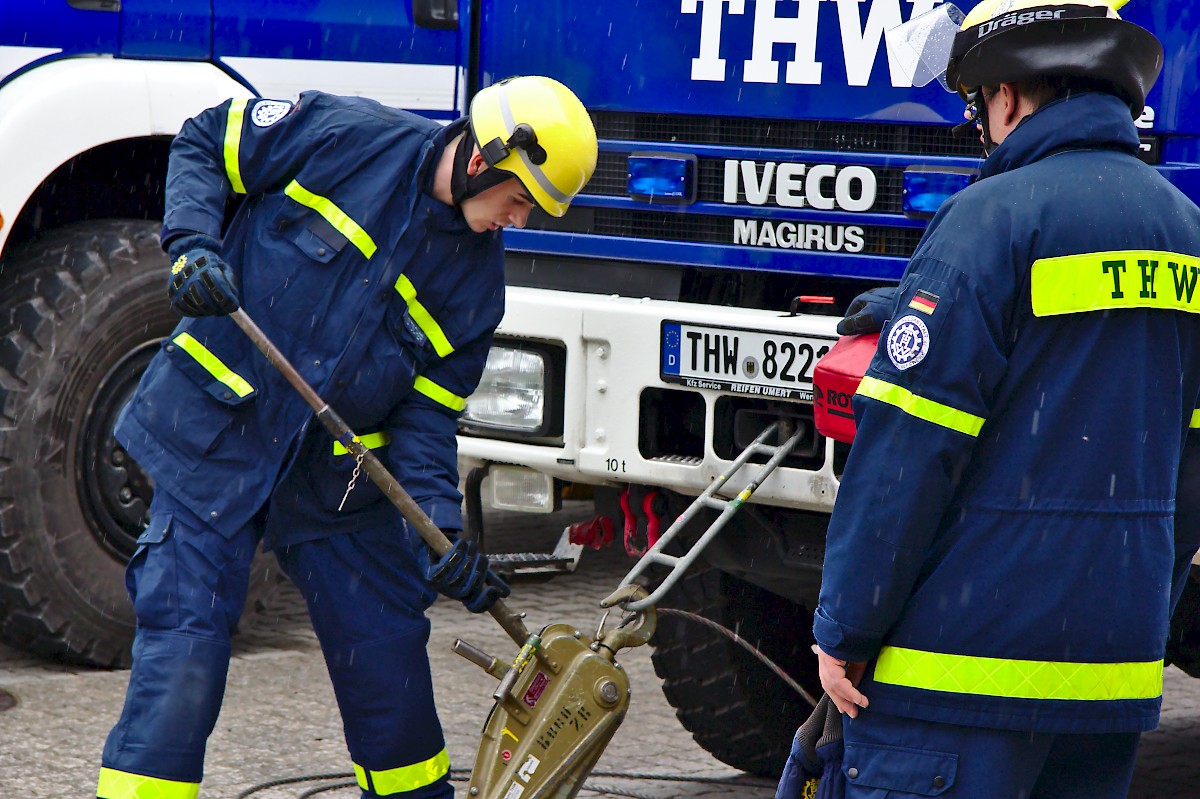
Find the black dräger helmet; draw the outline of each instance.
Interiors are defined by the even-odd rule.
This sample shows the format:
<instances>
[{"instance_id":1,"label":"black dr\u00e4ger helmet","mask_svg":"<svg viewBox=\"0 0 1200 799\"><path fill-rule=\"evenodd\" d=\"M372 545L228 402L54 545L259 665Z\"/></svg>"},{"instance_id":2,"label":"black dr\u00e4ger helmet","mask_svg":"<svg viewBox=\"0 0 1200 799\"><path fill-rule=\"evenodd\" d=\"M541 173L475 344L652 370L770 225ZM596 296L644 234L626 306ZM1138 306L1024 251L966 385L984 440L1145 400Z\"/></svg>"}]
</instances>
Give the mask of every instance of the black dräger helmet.
<instances>
[{"instance_id":1,"label":"black dr\u00e4ger helmet","mask_svg":"<svg viewBox=\"0 0 1200 799\"><path fill-rule=\"evenodd\" d=\"M1141 115L1147 93L1156 80L1163 65L1163 48L1153 34L1136 24L1122 20L1115 9L1123 5L1125 0L1069 0L984 0L966 16L954 38L946 69L946 85L970 101L980 87L1044 76L1073 77L1109 85L1129 105L1134 118Z\"/></svg>"}]
</instances>

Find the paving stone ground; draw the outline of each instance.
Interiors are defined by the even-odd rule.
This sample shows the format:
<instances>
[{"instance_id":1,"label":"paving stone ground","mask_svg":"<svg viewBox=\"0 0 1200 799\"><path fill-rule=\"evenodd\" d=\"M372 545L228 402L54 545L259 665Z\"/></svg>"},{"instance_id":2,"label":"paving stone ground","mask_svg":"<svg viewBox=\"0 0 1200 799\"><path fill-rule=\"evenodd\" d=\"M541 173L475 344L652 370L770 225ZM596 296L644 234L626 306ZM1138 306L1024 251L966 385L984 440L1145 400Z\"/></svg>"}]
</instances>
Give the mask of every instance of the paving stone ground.
<instances>
[{"instance_id":1,"label":"paving stone ground","mask_svg":"<svg viewBox=\"0 0 1200 799\"><path fill-rule=\"evenodd\" d=\"M309 775L345 774L350 767L328 678L298 594L287 586L239 637L229 678L224 709L209 745L203 797L231 799L263 782ZM60 666L0 646L0 688L16 696L17 706L0 714L0 798L57 799L92 796L104 736L119 713L128 674ZM666 702L650 662L648 646L621 655L635 691L629 714L601 760L584 796L771 799L774 785L744 776L702 751L680 725ZM454 767L469 769L495 681L448 649L458 636L499 656L511 656L513 647L489 616L472 616L455 603L440 600L430 611L433 624L430 651L438 702ZM1200 683L1171 668L1168 673L1162 727L1144 737L1131 797L1135 799L1180 799L1200 796ZM533 629L550 621L564 621L592 630L599 619L596 602L611 591L631 564L622 552L586 552L578 573L542 583L517 585L511 603L528 614L527 624ZM499 548L551 547L566 522L587 515L587 507L577 503L552 516L489 515L489 543ZM253 794L254 799L290 799L343 781L328 779L276 786ZM697 781L660 781L601 774L668 774ZM350 799L359 795L350 787L317 792L319 798Z\"/></svg>"}]
</instances>

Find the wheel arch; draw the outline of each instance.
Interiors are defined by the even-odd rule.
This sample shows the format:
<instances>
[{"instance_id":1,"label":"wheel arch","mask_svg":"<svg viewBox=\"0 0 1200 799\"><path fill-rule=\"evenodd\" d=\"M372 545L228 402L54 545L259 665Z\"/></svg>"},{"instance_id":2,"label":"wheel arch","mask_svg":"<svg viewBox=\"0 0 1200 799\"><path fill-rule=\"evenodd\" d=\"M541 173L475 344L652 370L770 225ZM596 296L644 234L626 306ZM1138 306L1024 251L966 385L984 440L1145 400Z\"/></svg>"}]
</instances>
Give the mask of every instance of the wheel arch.
<instances>
[{"instance_id":1,"label":"wheel arch","mask_svg":"<svg viewBox=\"0 0 1200 799\"><path fill-rule=\"evenodd\" d=\"M211 63L147 61L92 56L57 59L30 70L0 87L0 152L6 156L6 178L0 185L0 257L41 231L88 219L117 216L148 219L161 218L168 144L187 118L230 97L252 97L251 91Z\"/></svg>"}]
</instances>

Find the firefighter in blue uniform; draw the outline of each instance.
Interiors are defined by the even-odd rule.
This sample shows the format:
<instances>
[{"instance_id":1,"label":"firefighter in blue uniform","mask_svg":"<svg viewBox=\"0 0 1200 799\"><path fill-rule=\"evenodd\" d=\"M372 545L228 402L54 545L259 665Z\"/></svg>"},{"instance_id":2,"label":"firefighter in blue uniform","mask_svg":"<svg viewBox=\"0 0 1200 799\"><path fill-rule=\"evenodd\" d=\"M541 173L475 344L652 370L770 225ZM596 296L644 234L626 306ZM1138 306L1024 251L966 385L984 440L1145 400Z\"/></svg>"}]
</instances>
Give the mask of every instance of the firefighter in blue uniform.
<instances>
[{"instance_id":1,"label":"firefighter in blue uniform","mask_svg":"<svg viewBox=\"0 0 1200 799\"><path fill-rule=\"evenodd\" d=\"M481 613L509 590L487 567L487 558L462 537L456 461L456 418L479 379L504 306L501 227L523 226L533 205L560 217L594 170L597 147L591 120L575 95L552 79L522 76L486 88L474 98L468 117L446 126L363 99L307 92L296 103L237 99L204 112L187 122L171 148L162 241L172 260L169 290L172 306L186 317L161 347L117 425L117 438L156 480L150 519L126 574L138 621L133 667L123 713L107 739L97 791L102 799L191 798L199 794L205 745L220 708L230 654L230 638L245 600L250 561L261 539L304 595L329 668L362 796L450 797L449 763L435 708L426 648L429 626L424 612L439 590ZM304 402L228 317L240 304L392 471L422 508L457 543L438 560L369 479L356 479L355 459L323 429ZM230 195L245 196L223 237L222 219Z\"/></svg>"},{"instance_id":2,"label":"firefighter in blue uniform","mask_svg":"<svg viewBox=\"0 0 1200 799\"><path fill-rule=\"evenodd\" d=\"M1162 48L1153 36L1098 0L984 0L953 28L946 80L976 108L987 152L978 182L947 201L932 221L904 274L878 350L854 400L858 429L829 529L822 588L814 622L822 684L844 714L846 797L1125 797L1139 735L1158 723L1169 614L1197 544L1195 529L1174 529L1179 472L1200 444L1200 209L1138 157L1139 140L1134 122L1162 65Z\"/></svg>"}]
</instances>

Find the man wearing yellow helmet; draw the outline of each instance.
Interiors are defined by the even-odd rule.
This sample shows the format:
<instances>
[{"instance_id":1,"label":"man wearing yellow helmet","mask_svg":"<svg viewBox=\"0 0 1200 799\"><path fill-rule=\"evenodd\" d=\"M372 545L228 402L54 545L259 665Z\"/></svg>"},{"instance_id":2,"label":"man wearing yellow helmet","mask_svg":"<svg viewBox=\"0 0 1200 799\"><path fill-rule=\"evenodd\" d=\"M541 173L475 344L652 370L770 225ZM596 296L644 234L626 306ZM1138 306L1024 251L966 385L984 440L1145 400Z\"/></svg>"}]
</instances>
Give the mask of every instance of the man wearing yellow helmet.
<instances>
[{"instance_id":1,"label":"man wearing yellow helmet","mask_svg":"<svg viewBox=\"0 0 1200 799\"><path fill-rule=\"evenodd\" d=\"M587 113L573 93L548 77L518 77L484 89L474 98L470 116L447 126L367 100L306 91L297 102L233 99L188 121L171 147L162 241L173 262L168 279L169 301L184 318L156 355L114 429L119 442L156 481L149 521L126 575L137 618L133 668L122 715L106 741L97 795L103 799L197 796L206 746L221 704L233 633L245 599L250 561L261 540L305 596L343 717L346 741L364 798L403 794L410 799L449 798L449 762L436 712L425 646L430 626L424 612L439 591L482 613L509 590L472 542L455 534L462 529L455 438L458 415L478 383L504 306L502 227L524 225L534 204L558 216L589 180L596 161L596 137ZM390 469L431 519L456 542L441 559L433 556L340 443L318 424L306 404L226 315L241 306ZM223 225L227 201L240 195L241 205L229 227Z\"/></svg>"},{"instance_id":2,"label":"man wearing yellow helmet","mask_svg":"<svg viewBox=\"0 0 1200 799\"><path fill-rule=\"evenodd\" d=\"M978 181L946 202L933 220L903 275L875 356L854 400L858 429L831 520L815 633L822 684L845 717L845 796L1073 797L1103 799L1127 795L1139 734L1157 725L1168 621L1198 544L1199 525L1174 519L1182 464L1197 464L1200 442L1200 209L1137 156L1139 140L1133 122L1162 66L1162 48L1154 37L1100 1L986 0L964 17L938 7L954 24L942 57L949 86L973 104L988 152Z\"/></svg>"},{"instance_id":3,"label":"man wearing yellow helmet","mask_svg":"<svg viewBox=\"0 0 1200 799\"><path fill-rule=\"evenodd\" d=\"M466 151L472 144L482 163L494 170L490 179L486 174L468 174L470 168L455 170L454 201L459 203L503 176L516 177L539 207L551 216L560 217L564 215L571 200L589 180L596 165L597 143L593 125L584 107L565 86L549 78L526 77L501 81L480 92L469 105L470 135L460 143L456 163L467 163Z\"/></svg>"}]
</instances>

